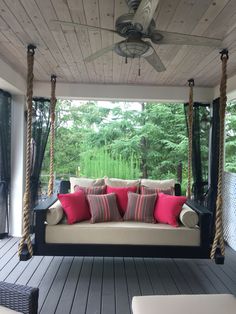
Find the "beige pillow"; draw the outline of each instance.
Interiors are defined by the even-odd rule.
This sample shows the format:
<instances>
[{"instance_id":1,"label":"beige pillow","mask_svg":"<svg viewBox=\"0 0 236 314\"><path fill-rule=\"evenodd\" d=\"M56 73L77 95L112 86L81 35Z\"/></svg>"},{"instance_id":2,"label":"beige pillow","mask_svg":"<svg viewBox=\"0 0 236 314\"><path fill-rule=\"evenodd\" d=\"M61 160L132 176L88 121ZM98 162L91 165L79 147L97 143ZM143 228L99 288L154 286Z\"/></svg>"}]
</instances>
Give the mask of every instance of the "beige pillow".
<instances>
[{"instance_id":1,"label":"beige pillow","mask_svg":"<svg viewBox=\"0 0 236 314\"><path fill-rule=\"evenodd\" d=\"M71 193L75 192L74 191L74 186L76 185L87 188L85 187L98 186L103 186L104 184L104 180L103 178L99 179L84 178L76 177L70 177L70 181Z\"/></svg>"},{"instance_id":2,"label":"beige pillow","mask_svg":"<svg viewBox=\"0 0 236 314\"><path fill-rule=\"evenodd\" d=\"M51 206L50 206L47 212L46 220L49 226L50 225L55 225L59 223L62 220L63 216L63 209L59 200L58 200Z\"/></svg>"},{"instance_id":3,"label":"beige pillow","mask_svg":"<svg viewBox=\"0 0 236 314\"><path fill-rule=\"evenodd\" d=\"M112 187L123 187L136 186L138 187L140 183L140 182L139 178L138 180L127 180L115 178L111 178L105 177L104 180L105 180L105 184Z\"/></svg>"},{"instance_id":4,"label":"beige pillow","mask_svg":"<svg viewBox=\"0 0 236 314\"><path fill-rule=\"evenodd\" d=\"M157 188L162 190L166 190L170 188L174 188L175 184L175 180L174 179L164 180L159 180L145 179L141 179L141 186L143 186L149 188Z\"/></svg>"},{"instance_id":5,"label":"beige pillow","mask_svg":"<svg viewBox=\"0 0 236 314\"><path fill-rule=\"evenodd\" d=\"M198 214L188 206L189 205L184 204L180 213L179 218L182 224L187 227L192 228L196 227L199 221Z\"/></svg>"}]
</instances>

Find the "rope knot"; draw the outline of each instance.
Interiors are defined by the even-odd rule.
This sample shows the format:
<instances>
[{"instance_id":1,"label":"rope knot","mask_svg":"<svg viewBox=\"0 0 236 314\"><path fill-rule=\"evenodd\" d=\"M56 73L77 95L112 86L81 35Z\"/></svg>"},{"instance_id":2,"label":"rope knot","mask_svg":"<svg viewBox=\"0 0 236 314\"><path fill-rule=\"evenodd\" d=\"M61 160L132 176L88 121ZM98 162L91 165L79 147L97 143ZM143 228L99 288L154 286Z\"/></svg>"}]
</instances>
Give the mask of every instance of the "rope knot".
<instances>
[{"instance_id":1,"label":"rope knot","mask_svg":"<svg viewBox=\"0 0 236 314\"><path fill-rule=\"evenodd\" d=\"M56 83L57 76L53 74L52 76L51 74L51 82L52 82Z\"/></svg>"},{"instance_id":2,"label":"rope knot","mask_svg":"<svg viewBox=\"0 0 236 314\"><path fill-rule=\"evenodd\" d=\"M35 53L36 46L32 44L29 44L27 48L29 54L34 55Z\"/></svg>"},{"instance_id":3,"label":"rope knot","mask_svg":"<svg viewBox=\"0 0 236 314\"><path fill-rule=\"evenodd\" d=\"M193 87L195 84L194 79L192 78L188 80L188 83L189 87Z\"/></svg>"},{"instance_id":4,"label":"rope knot","mask_svg":"<svg viewBox=\"0 0 236 314\"><path fill-rule=\"evenodd\" d=\"M223 49L220 51L221 57L222 62L225 57L228 61L229 57L228 49L224 48L226 49Z\"/></svg>"}]
</instances>

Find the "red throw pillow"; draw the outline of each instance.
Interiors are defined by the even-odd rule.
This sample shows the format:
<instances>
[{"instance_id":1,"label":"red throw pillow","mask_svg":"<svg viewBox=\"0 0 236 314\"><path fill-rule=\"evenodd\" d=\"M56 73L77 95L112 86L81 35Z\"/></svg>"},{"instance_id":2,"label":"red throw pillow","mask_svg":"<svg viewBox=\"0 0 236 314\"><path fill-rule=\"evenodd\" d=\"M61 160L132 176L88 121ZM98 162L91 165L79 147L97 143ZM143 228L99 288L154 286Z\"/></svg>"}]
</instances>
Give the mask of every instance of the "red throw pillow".
<instances>
[{"instance_id":1,"label":"red throw pillow","mask_svg":"<svg viewBox=\"0 0 236 314\"><path fill-rule=\"evenodd\" d=\"M91 194L87 196L90 208L91 214L91 223L101 222L112 221L122 221L116 202L116 197L114 193L110 194L100 195L91 195Z\"/></svg>"},{"instance_id":2,"label":"red throw pillow","mask_svg":"<svg viewBox=\"0 0 236 314\"><path fill-rule=\"evenodd\" d=\"M73 224L73 223L85 220L89 220L91 216L89 210L85 195L82 191L78 191L78 192L66 194L58 194L58 198L60 201L64 211L66 215L68 224Z\"/></svg>"},{"instance_id":3,"label":"red throw pillow","mask_svg":"<svg viewBox=\"0 0 236 314\"><path fill-rule=\"evenodd\" d=\"M123 218L126 221L138 221L150 223L154 223L155 222L154 217L154 208L156 200L156 194L148 195L142 195L130 192L128 194L128 202L127 209Z\"/></svg>"},{"instance_id":4,"label":"red throw pillow","mask_svg":"<svg viewBox=\"0 0 236 314\"><path fill-rule=\"evenodd\" d=\"M136 192L137 190L137 186L123 187L117 187L107 186L107 192L108 194L113 193L115 193L117 201L118 208L120 212L121 215L123 216L126 211L127 206L128 202L128 192Z\"/></svg>"},{"instance_id":5,"label":"red throw pillow","mask_svg":"<svg viewBox=\"0 0 236 314\"><path fill-rule=\"evenodd\" d=\"M157 201L154 212L154 216L158 223L165 223L170 225L174 227L178 227L179 226L178 222L178 218L182 208L183 204L186 202L187 198L184 196L176 196L168 195L161 193L159 193L158 201Z\"/></svg>"}]
</instances>

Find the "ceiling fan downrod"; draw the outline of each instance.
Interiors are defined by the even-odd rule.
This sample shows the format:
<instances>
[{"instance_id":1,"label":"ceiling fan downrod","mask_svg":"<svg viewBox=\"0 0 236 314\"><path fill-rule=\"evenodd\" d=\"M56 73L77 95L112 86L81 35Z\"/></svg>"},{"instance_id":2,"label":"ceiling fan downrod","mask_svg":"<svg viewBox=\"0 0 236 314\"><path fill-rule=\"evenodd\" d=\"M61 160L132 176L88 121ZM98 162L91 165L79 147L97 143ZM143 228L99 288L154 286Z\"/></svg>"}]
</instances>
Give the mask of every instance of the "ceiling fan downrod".
<instances>
[{"instance_id":1,"label":"ceiling fan downrod","mask_svg":"<svg viewBox=\"0 0 236 314\"><path fill-rule=\"evenodd\" d=\"M126 0L127 4L130 10L131 9L133 10L136 11L139 5L141 0Z\"/></svg>"}]
</instances>

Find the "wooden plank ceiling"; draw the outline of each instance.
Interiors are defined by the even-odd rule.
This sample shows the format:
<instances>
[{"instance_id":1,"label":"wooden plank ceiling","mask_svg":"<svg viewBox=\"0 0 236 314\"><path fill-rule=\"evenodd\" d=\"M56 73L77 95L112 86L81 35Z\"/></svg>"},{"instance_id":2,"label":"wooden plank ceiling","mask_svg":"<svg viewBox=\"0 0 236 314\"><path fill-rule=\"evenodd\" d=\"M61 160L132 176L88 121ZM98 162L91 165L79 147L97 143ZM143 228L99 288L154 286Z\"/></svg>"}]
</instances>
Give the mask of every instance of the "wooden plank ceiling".
<instances>
[{"instance_id":1,"label":"wooden plank ceiling","mask_svg":"<svg viewBox=\"0 0 236 314\"><path fill-rule=\"evenodd\" d=\"M122 38L109 32L81 29L68 26L62 26L55 24L51 20L59 20L78 22L91 25L114 29L116 18L129 11L125 0L0 0L0 57L25 76L26 72L26 46L30 43L36 44L37 48L35 56L35 79L44 81L49 79L52 73L58 75L60 81L68 82L91 83L129 84L152 85L170 85L183 86L190 77L195 78L197 86L214 86L220 82L220 62L217 48L165 45L159 47L155 44L155 48L168 70L158 74L145 60L141 58L141 76L138 76L138 59L131 60L126 64L125 59L111 52L90 63L84 63L84 58L101 48L108 46L115 42L122 40ZM236 0L161 0L155 14L157 29L218 38L224 39L224 47L229 48L230 56L228 68L229 76L236 74Z\"/></svg>"}]
</instances>

